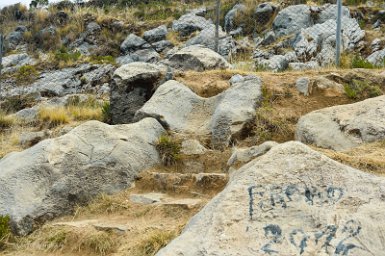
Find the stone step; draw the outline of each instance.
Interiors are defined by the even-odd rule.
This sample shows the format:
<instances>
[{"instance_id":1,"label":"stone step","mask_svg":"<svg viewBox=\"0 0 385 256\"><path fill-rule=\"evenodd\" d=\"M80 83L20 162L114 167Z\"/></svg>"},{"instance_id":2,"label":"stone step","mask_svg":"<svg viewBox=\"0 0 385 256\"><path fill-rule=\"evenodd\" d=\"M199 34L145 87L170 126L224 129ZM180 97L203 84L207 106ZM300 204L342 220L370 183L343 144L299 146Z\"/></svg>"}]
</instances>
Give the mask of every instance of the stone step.
<instances>
[{"instance_id":1,"label":"stone step","mask_svg":"<svg viewBox=\"0 0 385 256\"><path fill-rule=\"evenodd\" d=\"M95 219L90 219L88 220L74 221L53 223L52 225L55 226L59 226L75 228L81 228L92 227L100 231L114 232L115 233L121 235L129 231L130 231L130 227L128 225L120 223L108 222L103 221Z\"/></svg>"},{"instance_id":2,"label":"stone step","mask_svg":"<svg viewBox=\"0 0 385 256\"><path fill-rule=\"evenodd\" d=\"M148 172L142 172L135 183L135 187L137 190L150 192L157 191L155 192L168 193L198 195L212 195L217 193L223 190L226 185L228 181L228 175L221 173L206 173L192 174L170 173Z\"/></svg>"},{"instance_id":3,"label":"stone step","mask_svg":"<svg viewBox=\"0 0 385 256\"><path fill-rule=\"evenodd\" d=\"M134 203L146 205L155 204L153 205L175 206L187 209L192 209L197 207L201 205L202 201L201 199L191 198L174 198L169 196L169 195L161 193L145 193L141 194L131 194L130 196L130 200Z\"/></svg>"}]
</instances>

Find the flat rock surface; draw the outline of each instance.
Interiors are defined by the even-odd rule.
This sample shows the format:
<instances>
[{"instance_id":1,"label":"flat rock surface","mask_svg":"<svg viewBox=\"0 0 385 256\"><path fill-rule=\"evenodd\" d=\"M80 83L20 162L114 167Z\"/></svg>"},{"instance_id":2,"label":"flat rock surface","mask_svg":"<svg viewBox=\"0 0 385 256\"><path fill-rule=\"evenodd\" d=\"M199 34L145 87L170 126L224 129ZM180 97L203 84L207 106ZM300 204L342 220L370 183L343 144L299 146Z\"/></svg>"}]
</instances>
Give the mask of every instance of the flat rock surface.
<instances>
[{"instance_id":1,"label":"flat rock surface","mask_svg":"<svg viewBox=\"0 0 385 256\"><path fill-rule=\"evenodd\" d=\"M328 148L336 150L342 150L354 147L364 143L377 141L385 138L385 96L378 97L369 99L352 104L336 106L315 111L301 117L297 125L296 135L296 139L309 144L313 144L319 147Z\"/></svg>"},{"instance_id":2,"label":"flat rock surface","mask_svg":"<svg viewBox=\"0 0 385 256\"><path fill-rule=\"evenodd\" d=\"M112 194L128 188L139 172L151 167L159 162L158 153L154 145L161 134L165 132L161 125L154 119L147 118L135 124L127 125L111 126L95 121L91 121L81 125L60 137L43 141L31 148L22 152L9 154L0 160L0 215L10 215L13 230L20 235L25 235L31 232L41 223L56 216L70 213L74 206L86 203L101 193Z\"/></svg>"},{"instance_id":3,"label":"flat rock surface","mask_svg":"<svg viewBox=\"0 0 385 256\"><path fill-rule=\"evenodd\" d=\"M226 188L209 203L188 224L182 234L159 252L156 256L177 256L216 255L226 256L235 255L346 255L355 256L384 255L385 247L385 216L383 212L385 205L385 178L365 173L334 161L298 142L289 142L274 147L267 153L244 166L235 173Z\"/></svg>"}]
</instances>

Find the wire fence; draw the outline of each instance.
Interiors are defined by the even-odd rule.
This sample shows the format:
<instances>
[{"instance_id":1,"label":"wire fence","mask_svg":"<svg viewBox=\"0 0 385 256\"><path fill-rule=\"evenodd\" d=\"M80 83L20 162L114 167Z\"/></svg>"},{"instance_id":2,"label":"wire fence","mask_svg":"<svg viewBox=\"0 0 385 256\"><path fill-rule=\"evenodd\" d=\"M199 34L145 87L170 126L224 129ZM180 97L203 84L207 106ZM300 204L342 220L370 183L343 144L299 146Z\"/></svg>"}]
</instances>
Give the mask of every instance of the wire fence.
<instances>
[{"instance_id":1,"label":"wire fence","mask_svg":"<svg viewBox=\"0 0 385 256\"><path fill-rule=\"evenodd\" d=\"M294 1L277 5L272 3L250 4L250 1L245 1L217 0L212 4L207 6L203 16L205 21L197 35L188 40L186 44L202 44L216 51L231 60L235 59L240 56L240 53L252 50L253 59L256 68L273 70L278 71L288 69L298 70L341 65L341 55L349 54L356 55L359 60L373 66L384 66L385 52L383 48L384 44L380 39L374 40L371 53L365 43L364 17L362 13L353 12L346 6L342 4L342 0L331 0L324 4L314 5L298 4ZM385 20L385 10L383 14L379 13L378 20L373 23L373 29L380 31ZM372 3L368 3L369 7L377 8Z\"/></svg>"}]
</instances>

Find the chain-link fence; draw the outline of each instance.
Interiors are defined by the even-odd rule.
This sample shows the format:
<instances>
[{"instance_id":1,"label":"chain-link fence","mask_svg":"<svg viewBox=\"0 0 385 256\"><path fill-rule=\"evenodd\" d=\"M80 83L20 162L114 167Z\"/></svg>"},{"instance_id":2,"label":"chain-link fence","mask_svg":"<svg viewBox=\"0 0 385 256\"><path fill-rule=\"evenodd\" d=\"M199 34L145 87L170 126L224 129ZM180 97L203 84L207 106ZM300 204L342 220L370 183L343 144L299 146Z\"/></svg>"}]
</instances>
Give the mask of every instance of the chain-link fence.
<instances>
[{"instance_id":1,"label":"chain-link fence","mask_svg":"<svg viewBox=\"0 0 385 256\"><path fill-rule=\"evenodd\" d=\"M288 69L299 70L333 66L369 67L384 66L385 52L384 47L385 41L379 37L369 42L365 30L369 30L370 34L384 35L385 12L383 3L379 2L360 3L360 7L344 5L341 0L333 0L323 1L318 4L307 4L302 1L283 2L279 4L267 3L258 3L254 1L216 0L206 7L203 13L194 13L203 17L200 32L187 41L187 44L202 44L216 51L233 62L250 59L251 55L255 69L267 69L277 71ZM349 3L356 0L348 0Z\"/></svg>"}]
</instances>

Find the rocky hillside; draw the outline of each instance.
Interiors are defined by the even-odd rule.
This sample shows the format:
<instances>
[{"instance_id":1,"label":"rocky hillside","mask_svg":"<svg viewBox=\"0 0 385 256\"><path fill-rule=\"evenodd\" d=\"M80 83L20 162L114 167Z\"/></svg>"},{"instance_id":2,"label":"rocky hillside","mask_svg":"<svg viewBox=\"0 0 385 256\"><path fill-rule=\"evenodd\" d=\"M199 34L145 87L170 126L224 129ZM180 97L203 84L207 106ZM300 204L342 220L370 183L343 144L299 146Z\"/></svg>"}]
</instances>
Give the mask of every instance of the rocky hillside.
<instances>
[{"instance_id":1,"label":"rocky hillside","mask_svg":"<svg viewBox=\"0 0 385 256\"><path fill-rule=\"evenodd\" d=\"M335 66L337 6L329 1L264 2L222 0L219 11L215 9L215 1L96 1L74 3L67 1L46 5L45 1L34 1L29 8L19 4L0 9L0 33L4 35L4 55L2 59L0 83L0 255L157 255L161 256L232 255L385 255L385 111L385 10L382 2L346 0L342 10L342 45L341 66ZM219 23L216 41L216 19Z\"/></svg>"}]
</instances>

